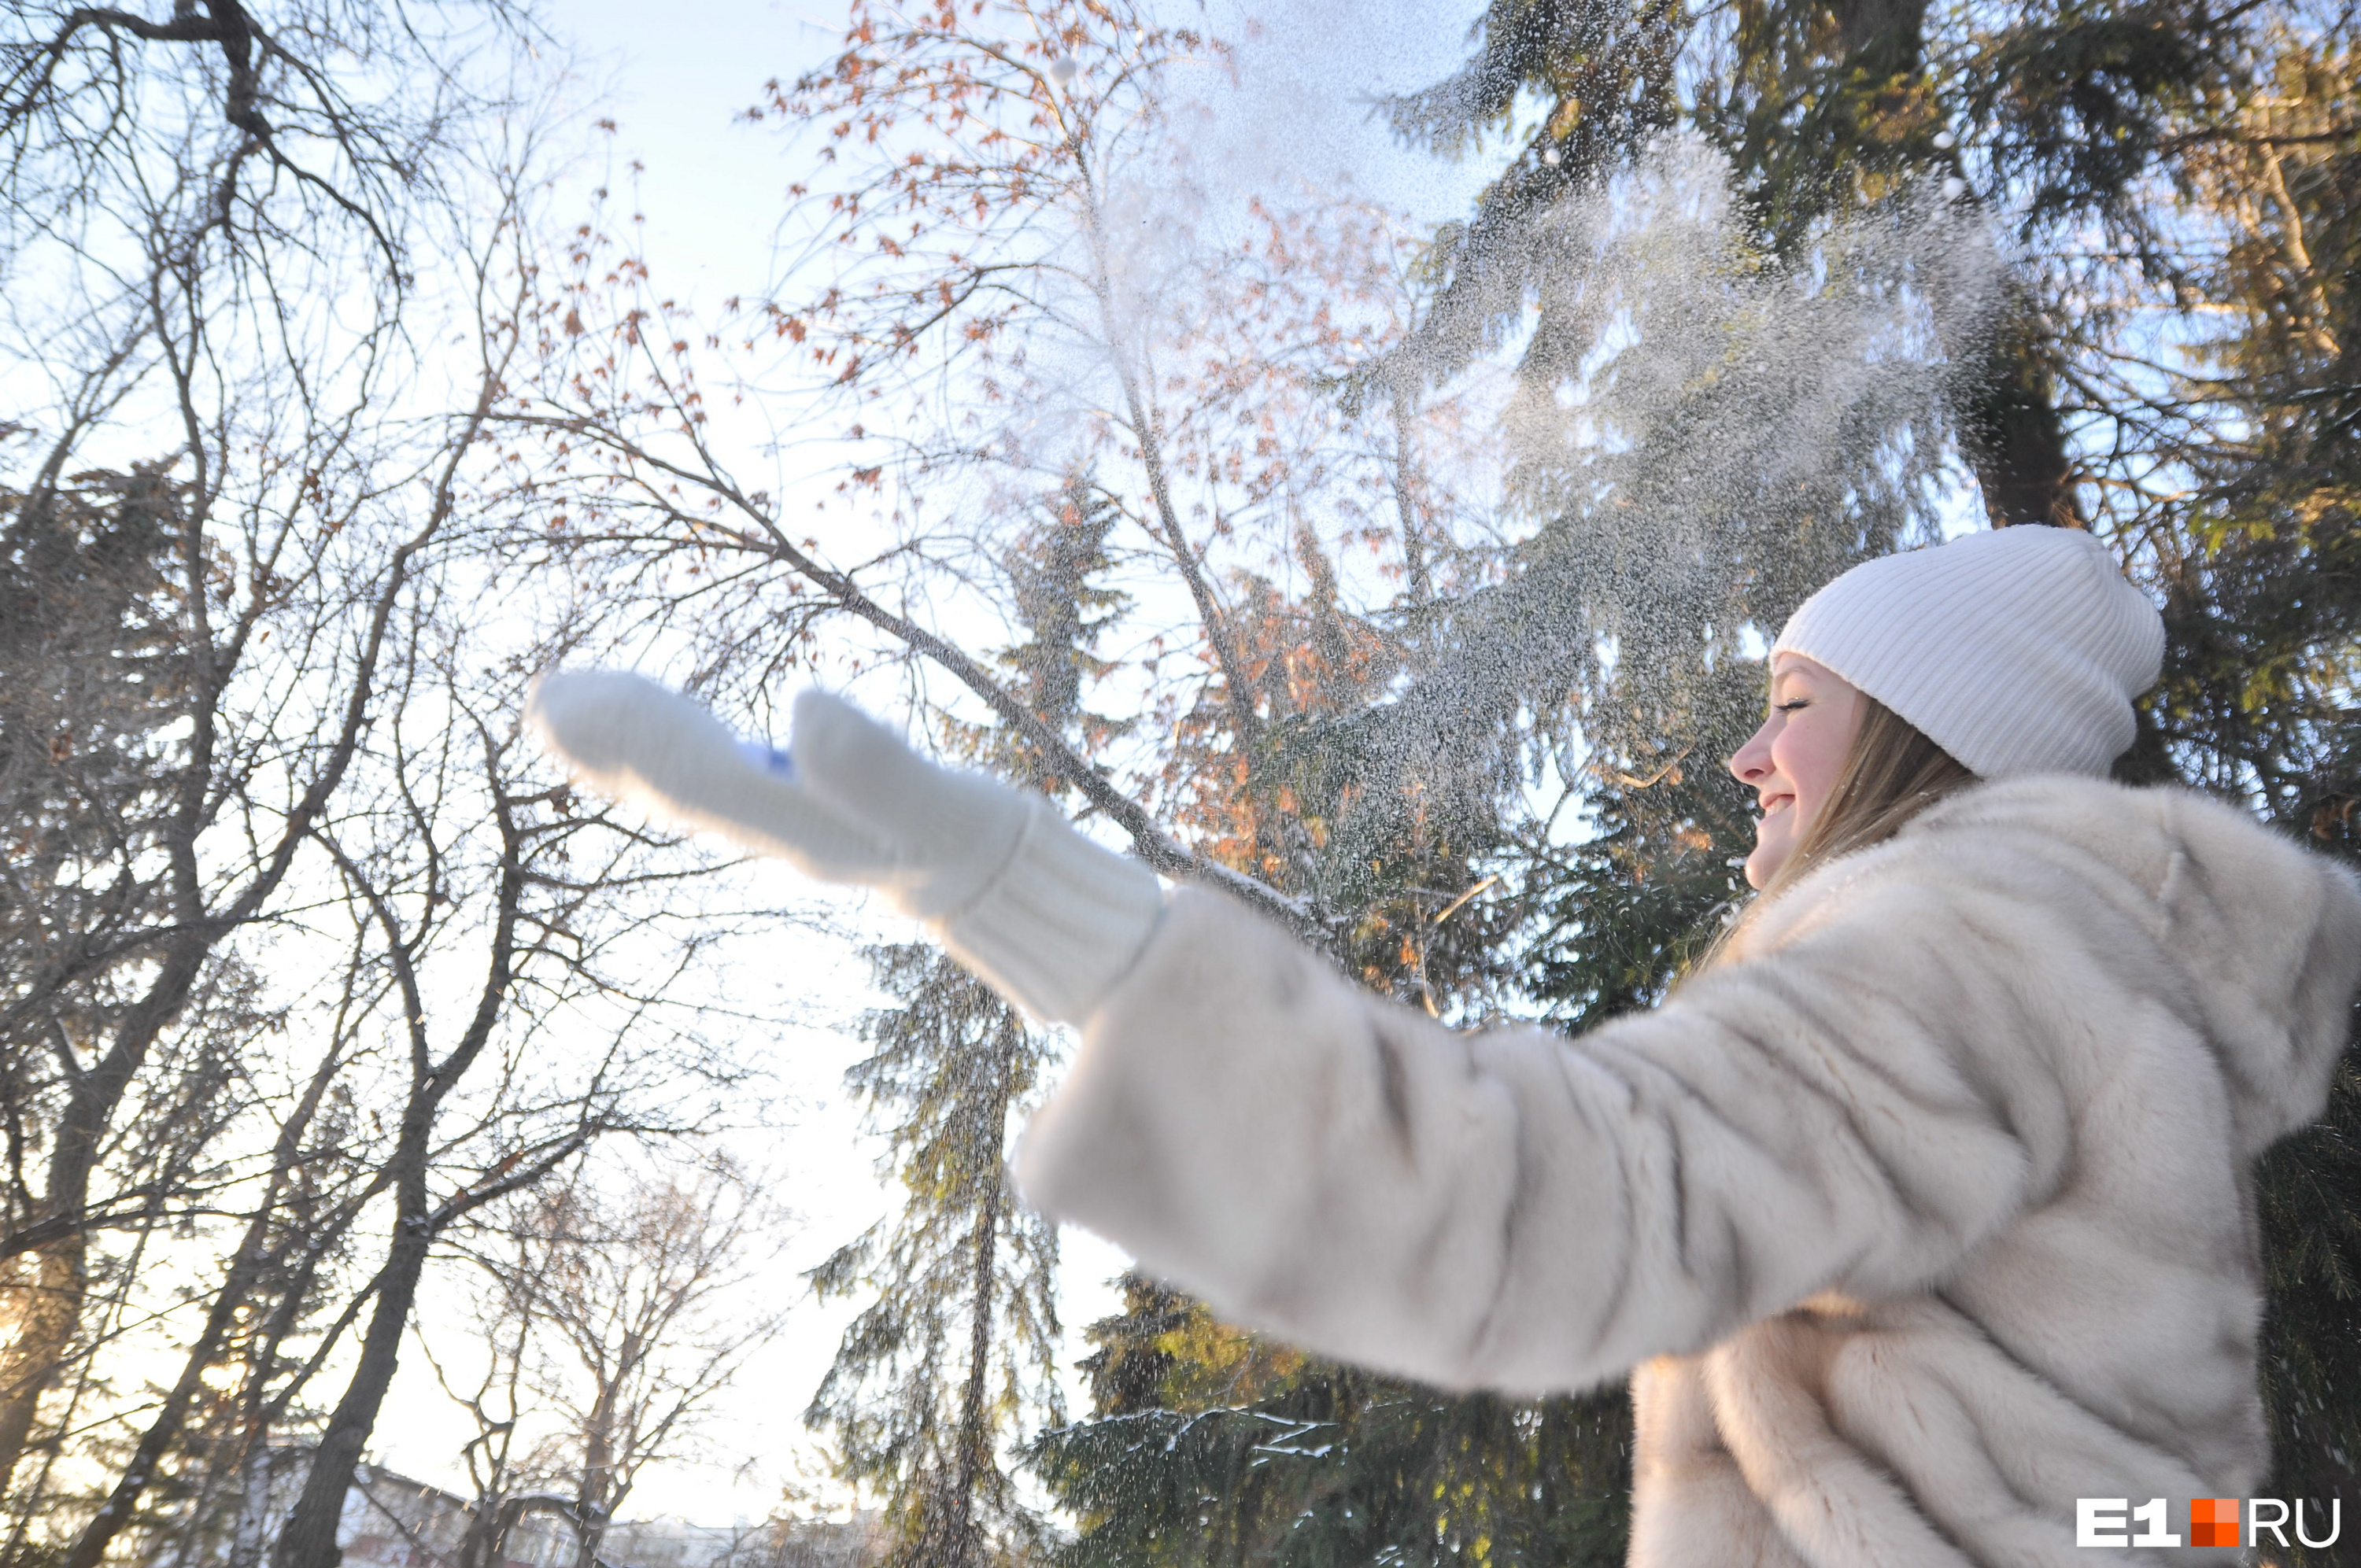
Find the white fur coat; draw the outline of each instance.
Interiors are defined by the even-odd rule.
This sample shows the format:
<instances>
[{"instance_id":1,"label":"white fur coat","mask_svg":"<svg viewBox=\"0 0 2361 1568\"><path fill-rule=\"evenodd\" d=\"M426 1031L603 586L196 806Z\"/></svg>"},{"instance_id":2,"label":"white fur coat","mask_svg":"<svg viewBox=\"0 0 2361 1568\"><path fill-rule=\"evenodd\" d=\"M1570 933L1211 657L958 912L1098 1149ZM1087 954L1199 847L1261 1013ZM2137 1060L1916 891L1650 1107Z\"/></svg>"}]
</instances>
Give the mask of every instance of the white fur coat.
<instances>
[{"instance_id":1,"label":"white fur coat","mask_svg":"<svg viewBox=\"0 0 2361 1568\"><path fill-rule=\"evenodd\" d=\"M1107 1235L1227 1316L1334 1356L1455 1388L1576 1390L1631 1372L1638 1424L1631 1561L1647 1568L1880 1568L2093 1563L2074 1542L2077 1497L2167 1497L2185 1540L2189 1498L2249 1493L2269 1457L2255 1375L2260 1295L2250 1171L2268 1144L2320 1113L2361 974L2361 890L2346 873L2198 795L2057 778L1977 786L1922 815L1890 843L1827 865L1760 910L1723 962L1658 1009L1571 1040L1530 1028L1464 1036L1359 990L1255 916L1214 894L1180 892L1136 967L1088 1024L1082 1054L1023 1143L1018 1173L1033 1201ZM2123 1551L2107 1562L2223 1560L2226 1552Z\"/></svg>"}]
</instances>

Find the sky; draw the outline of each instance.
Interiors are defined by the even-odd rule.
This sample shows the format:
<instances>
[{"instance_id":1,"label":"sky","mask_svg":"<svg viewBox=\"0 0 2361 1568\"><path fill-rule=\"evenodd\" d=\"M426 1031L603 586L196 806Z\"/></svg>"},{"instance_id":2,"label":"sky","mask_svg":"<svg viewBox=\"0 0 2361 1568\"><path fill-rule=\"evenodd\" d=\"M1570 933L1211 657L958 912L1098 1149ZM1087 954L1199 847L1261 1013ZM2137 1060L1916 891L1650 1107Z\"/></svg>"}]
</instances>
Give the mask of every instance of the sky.
<instances>
[{"instance_id":1,"label":"sky","mask_svg":"<svg viewBox=\"0 0 2361 1568\"><path fill-rule=\"evenodd\" d=\"M581 51L580 115L614 119L610 166L586 159L578 192L638 162L636 209L644 216L644 255L661 292L709 305L774 280L773 233L786 187L799 173L776 129L740 120L771 77L790 77L824 60L840 41L842 16L818 0L704 0L655 22L644 3L572 0L546 19ZM759 1520L776 1508L783 1481L818 1478L818 1445L799 1420L854 1306L811 1302L798 1276L886 1212L889 1195L875 1168L880 1144L864 1135L840 1080L863 1051L846 1027L867 1000L848 943L791 927L749 948L744 960L765 986L794 990L795 1014L809 1021L763 1045L789 1108L781 1124L741 1138L740 1155L773 1175L775 1193L798 1215L764 1281L771 1295L796 1302L786 1332L716 1401L698 1462L651 1469L623 1512L626 1517L681 1516L705 1525ZM1224 0L1199 14L1217 35L1246 39L1236 87L1208 82L1207 162L1229 170L1242 192L1259 181L1335 181L1434 223L1464 213L1482 173L1397 148L1367 112L1373 95L1432 82L1457 64L1476 6L1400 4L1356 9L1348 27L1317 3L1248 11ZM420 1479L458 1483L456 1453L469 1432L413 1342L375 1438L374 1457ZM1108 1284L1127 1260L1106 1243L1071 1229L1064 1238L1061 1297L1070 1365L1086 1352L1080 1331L1117 1306ZM451 1274L422 1309L422 1329L441 1356L466 1323L461 1276ZM855 905L822 905L853 925L900 938L907 931ZM791 896L792 873L774 865L750 870L774 897ZM1086 1409L1077 1379L1070 1379L1069 1403Z\"/></svg>"}]
</instances>

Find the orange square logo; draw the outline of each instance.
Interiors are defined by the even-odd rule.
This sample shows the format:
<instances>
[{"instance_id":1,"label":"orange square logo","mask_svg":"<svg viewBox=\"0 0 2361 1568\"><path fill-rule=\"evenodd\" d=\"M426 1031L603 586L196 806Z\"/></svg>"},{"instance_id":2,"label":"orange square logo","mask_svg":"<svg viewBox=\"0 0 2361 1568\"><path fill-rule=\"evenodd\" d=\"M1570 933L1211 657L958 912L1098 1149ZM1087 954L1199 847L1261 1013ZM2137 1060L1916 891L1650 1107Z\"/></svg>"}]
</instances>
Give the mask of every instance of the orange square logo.
<instances>
[{"instance_id":1,"label":"orange square logo","mask_svg":"<svg viewBox=\"0 0 2361 1568\"><path fill-rule=\"evenodd\" d=\"M2240 1545L2239 1498L2197 1498L2191 1501L2191 1546L2204 1548L2236 1548Z\"/></svg>"}]
</instances>

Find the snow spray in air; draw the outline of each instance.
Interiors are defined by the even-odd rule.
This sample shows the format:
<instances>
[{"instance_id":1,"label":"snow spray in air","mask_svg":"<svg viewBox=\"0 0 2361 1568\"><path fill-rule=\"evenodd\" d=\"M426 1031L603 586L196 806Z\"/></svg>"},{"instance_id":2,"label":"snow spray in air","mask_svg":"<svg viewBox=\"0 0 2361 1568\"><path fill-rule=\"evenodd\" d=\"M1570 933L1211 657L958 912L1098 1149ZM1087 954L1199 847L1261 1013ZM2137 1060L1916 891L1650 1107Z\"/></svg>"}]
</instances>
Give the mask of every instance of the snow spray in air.
<instances>
[{"instance_id":1,"label":"snow spray in air","mask_svg":"<svg viewBox=\"0 0 2361 1568\"><path fill-rule=\"evenodd\" d=\"M1962 364L1975 363L2002 283L2002 266L1982 217L1931 189L1826 226L1790 257L1768 257L1749 244L1723 158L1697 137L1674 135L1602 190L1549 206L1495 239L1474 295L1453 302L1402 354L1392 373L1433 385L1489 356L1518 356L1504 424L1512 544L1497 583L1441 607L1429 657L1404 695L1361 727L1359 772L1401 785L1361 793L1362 830L1378 836L1411 801L1429 823L1483 813L1529 769L1536 734L1570 767L1577 755L1719 754L1740 740L1699 688L1818 586L1861 558L1933 535L1953 463L1946 411Z\"/></svg>"}]
</instances>

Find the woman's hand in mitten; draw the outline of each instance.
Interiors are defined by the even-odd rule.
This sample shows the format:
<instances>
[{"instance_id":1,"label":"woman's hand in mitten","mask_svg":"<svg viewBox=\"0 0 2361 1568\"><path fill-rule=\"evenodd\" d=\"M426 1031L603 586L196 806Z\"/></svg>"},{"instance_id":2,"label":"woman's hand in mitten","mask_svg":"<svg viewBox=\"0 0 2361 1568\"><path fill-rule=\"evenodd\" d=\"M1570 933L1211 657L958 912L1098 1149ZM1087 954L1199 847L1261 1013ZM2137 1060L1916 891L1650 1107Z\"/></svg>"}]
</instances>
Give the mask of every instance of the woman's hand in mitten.
<instances>
[{"instance_id":1,"label":"woman's hand in mitten","mask_svg":"<svg viewBox=\"0 0 2361 1568\"><path fill-rule=\"evenodd\" d=\"M783 858L818 880L878 887L905 913L924 917L955 913L975 898L1013 853L1028 815L1025 796L982 775L952 773L926 761L850 705L820 692L806 692L796 701L794 740L785 753L741 740L695 702L641 676L615 672L560 672L540 681L528 706L528 720L587 785L684 826L717 830L753 852Z\"/></svg>"},{"instance_id":2,"label":"woman's hand in mitten","mask_svg":"<svg viewBox=\"0 0 2361 1568\"><path fill-rule=\"evenodd\" d=\"M609 672L559 672L542 678L528 703L528 722L586 784L685 826L715 829L754 852L783 858L819 880L879 887L902 912L928 920L958 957L1040 1017L1080 1022L1128 967L1160 913L1161 894L1152 872L1079 836L1042 798L1020 793L978 773L950 771L927 761L850 704L814 690L796 699L791 748L784 753L741 740L697 704L638 675Z\"/></svg>"}]
</instances>

